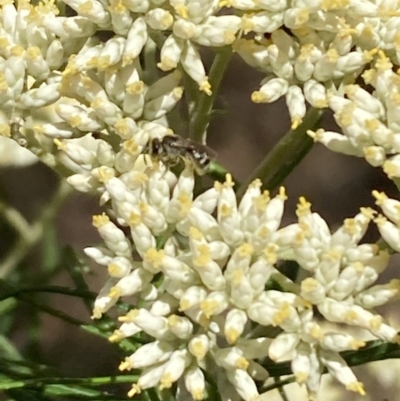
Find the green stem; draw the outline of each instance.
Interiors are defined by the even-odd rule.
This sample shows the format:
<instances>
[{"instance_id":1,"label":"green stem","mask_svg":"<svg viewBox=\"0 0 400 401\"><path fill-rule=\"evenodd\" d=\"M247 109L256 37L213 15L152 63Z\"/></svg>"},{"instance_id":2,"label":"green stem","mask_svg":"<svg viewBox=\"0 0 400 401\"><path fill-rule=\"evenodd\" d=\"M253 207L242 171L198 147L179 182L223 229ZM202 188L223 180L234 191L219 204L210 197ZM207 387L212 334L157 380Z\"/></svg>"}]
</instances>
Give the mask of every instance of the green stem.
<instances>
[{"instance_id":1,"label":"green stem","mask_svg":"<svg viewBox=\"0 0 400 401\"><path fill-rule=\"evenodd\" d=\"M380 340L368 341L366 346L356 351L347 351L340 354L345 360L348 366L357 366L371 362L376 361L397 358L400 356L400 348L399 344L386 342ZM286 376L292 374L290 364L290 362L276 363L268 362L261 365L270 373L270 377L277 377Z\"/></svg>"},{"instance_id":2,"label":"green stem","mask_svg":"<svg viewBox=\"0 0 400 401\"><path fill-rule=\"evenodd\" d=\"M7 213L5 214L9 221L14 223L13 225L20 236L18 241L5 259L0 264L0 278L6 277L11 270L22 260L30 250L41 238L43 234L43 231L47 223L52 220L57 213L61 205L72 191L72 189L65 180L61 180L59 188L48 205L44 207L41 215L37 221L34 224L30 225L23 219L21 215L18 216L12 209Z\"/></svg>"},{"instance_id":3,"label":"green stem","mask_svg":"<svg viewBox=\"0 0 400 401\"><path fill-rule=\"evenodd\" d=\"M49 293L65 295L73 296L91 300L95 299L96 294L92 292L80 289L71 289L66 287L58 286L44 286L22 287L18 288L10 287L4 290L4 281L2 284L2 293L0 297L0 301L13 297L18 297L22 294L27 293L37 293L35 292L44 293Z\"/></svg>"},{"instance_id":4,"label":"green stem","mask_svg":"<svg viewBox=\"0 0 400 401\"><path fill-rule=\"evenodd\" d=\"M129 383L133 383L137 381L139 377L138 375L122 375L118 376L96 377L79 379L75 378L52 377L48 378L39 378L22 380L14 381L4 381L0 383L0 390L6 390L14 388L26 387L27 386L31 387L36 386L40 387L53 384L60 385L64 384L84 386L99 386L111 384Z\"/></svg>"},{"instance_id":5,"label":"green stem","mask_svg":"<svg viewBox=\"0 0 400 401\"><path fill-rule=\"evenodd\" d=\"M70 316L65 313L50 307L44 303L38 302L34 300L31 297L22 295L18 297L18 301L24 302L30 306L35 308L50 315L58 318L68 323L78 327L83 326L84 322L74 318Z\"/></svg>"},{"instance_id":6,"label":"green stem","mask_svg":"<svg viewBox=\"0 0 400 401\"><path fill-rule=\"evenodd\" d=\"M204 92L200 94L198 103L194 109L194 113L191 119L191 127L190 132L193 133L193 139L199 142L206 143L206 130L210 121L212 110L216 96L218 93L224 74L232 56L232 50L231 46L226 46L226 47L219 49L215 57L209 73L209 81L211 85L212 93L210 96L204 93Z\"/></svg>"},{"instance_id":7,"label":"green stem","mask_svg":"<svg viewBox=\"0 0 400 401\"><path fill-rule=\"evenodd\" d=\"M277 188L305 156L312 147L313 141L307 134L308 130L316 128L319 124L322 117L323 111L319 109L310 108L308 111L302 123L297 129L288 131L285 135L266 156L255 170L251 174L239 189L237 195L239 199L243 196L249 184L257 178L261 179L266 189L273 190Z\"/></svg>"}]
</instances>

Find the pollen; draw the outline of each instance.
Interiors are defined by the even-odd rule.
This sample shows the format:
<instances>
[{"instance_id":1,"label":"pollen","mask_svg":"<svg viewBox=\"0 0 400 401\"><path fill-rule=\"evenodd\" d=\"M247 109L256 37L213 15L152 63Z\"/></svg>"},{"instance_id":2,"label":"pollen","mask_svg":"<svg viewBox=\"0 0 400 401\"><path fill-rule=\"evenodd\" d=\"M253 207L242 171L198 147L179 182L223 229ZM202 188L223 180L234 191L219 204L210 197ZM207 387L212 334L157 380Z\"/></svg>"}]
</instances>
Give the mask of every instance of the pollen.
<instances>
[{"instance_id":1,"label":"pollen","mask_svg":"<svg viewBox=\"0 0 400 401\"><path fill-rule=\"evenodd\" d=\"M174 327L178 325L180 323L181 319L181 318L176 315L170 315L167 320L170 327Z\"/></svg>"},{"instance_id":2,"label":"pollen","mask_svg":"<svg viewBox=\"0 0 400 401\"><path fill-rule=\"evenodd\" d=\"M103 167L99 167L97 171L98 171L98 177L99 182L104 183L108 182L109 180L115 176L114 171L111 169L110 169Z\"/></svg>"},{"instance_id":3,"label":"pollen","mask_svg":"<svg viewBox=\"0 0 400 401\"><path fill-rule=\"evenodd\" d=\"M109 342L114 343L120 342L124 337L121 331L117 329L113 333L108 339Z\"/></svg>"},{"instance_id":4,"label":"pollen","mask_svg":"<svg viewBox=\"0 0 400 401\"><path fill-rule=\"evenodd\" d=\"M290 317L290 306L287 302L283 304L280 310L275 313L272 320L272 324L273 326L277 326L279 325Z\"/></svg>"},{"instance_id":5,"label":"pollen","mask_svg":"<svg viewBox=\"0 0 400 401\"><path fill-rule=\"evenodd\" d=\"M233 182L232 175L228 173L225 177L224 187L227 188L231 188L236 184Z\"/></svg>"},{"instance_id":6,"label":"pollen","mask_svg":"<svg viewBox=\"0 0 400 401\"><path fill-rule=\"evenodd\" d=\"M145 86L143 81L137 81L127 86L126 89L127 93L131 94L132 95L138 95L143 94Z\"/></svg>"},{"instance_id":7,"label":"pollen","mask_svg":"<svg viewBox=\"0 0 400 401\"><path fill-rule=\"evenodd\" d=\"M197 251L199 252L199 256L193 259L193 263L198 267L204 267L211 262L211 258L209 249L207 245L203 244L199 246L198 245Z\"/></svg>"},{"instance_id":8,"label":"pollen","mask_svg":"<svg viewBox=\"0 0 400 401\"><path fill-rule=\"evenodd\" d=\"M265 190L260 196L253 198L253 204L256 209L260 212L264 212L270 200L270 196L269 191Z\"/></svg>"},{"instance_id":9,"label":"pollen","mask_svg":"<svg viewBox=\"0 0 400 401\"><path fill-rule=\"evenodd\" d=\"M53 140L55 141L53 141L56 146L58 150L65 151L67 149L67 145L66 145L65 141L61 140L57 138L55 139Z\"/></svg>"},{"instance_id":10,"label":"pollen","mask_svg":"<svg viewBox=\"0 0 400 401\"><path fill-rule=\"evenodd\" d=\"M200 230L193 226L191 226L189 230L189 236L191 239L199 241L204 240L204 237Z\"/></svg>"},{"instance_id":11,"label":"pollen","mask_svg":"<svg viewBox=\"0 0 400 401\"><path fill-rule=\"evenodd\" d=\"M350 310L348 312L344 314L343 319L344 321L349 323L350 324L356 322L358 318L358 314L354 311Z\"/></svg>"},{"instance_id":12,"label":"pollen","mask_svg":"<svg viewBox=\"0 0 400 401\"><path fill-rule=\"evenodd\" d=\"M107 269L110 276L117 277L121 272L120 266L116 263L112 263L108 265L108 269Z\"/></svg>"},{"instance_id":13,"label":"pollen","mask_svg":"<svg viewBox=\"0 0 400 401\"><path fill-rule=\"evenodd\" d=\"M141 393L141 389L137 384L133 384L132 387L132 389L127 393L128 397L132 398L133 397L136 395Z\"/></svg>"},{"instance_id":14,"label":"pollen","mask_svg":"<svg viewBox=\"0 0 400 401\"><path fill-rule=\"evenodd\" d=\"M24 54L25 50L21 45L16 45L12 47L10 51L11 51L11 55L14 56L20 57Z\"/></svg>"},{"instance_id":15,"label":"pollen","mask_svg":"<svg viewBox=\"0 0 400 401\"><path fill-rule=\"evenodd\" d=\"M295 375L296 382L299 384L301 384L305 383L308 379L309 376L308 373L304 372L296 372Z\"/></svg>"},{"instance_id":16,"label":"pollen","mask_svg":"<svg viewBox=\"0 0 400 401\"><path fill-rule=\"evenodd\" d=\"M175 12L182 18L184 19L188 19L188 8L186 5L182 4L178 4L174 6L174 8Z\"/></svg>"},{"instance_id":17,"label":"pollen","mask_svg":"<svg viewBox=\"0 0 400 401\"><path fill-rule=\"evenodd\" d=\"M355 381L357 382L353 382L346 385L346 389L350 391L358 392L361 395L365 395L366 393L361 382Z\"/></svg>"},{"instance_id":18,"label":"pollen","mask_svg":"<svg viewBox=\"0 0 400 401\"><path fill-rule=\"evenodd\" d=\"M324 0L322 1L321 2L321 6L320 6L323 11L338 10L345 8L350 4L350 0Z\"/></svg>"},{"instance_id":19,"label":"pollen","mask_svg":"<svg viewBox=\"0 0 400 401\"><path fill-rule=\"evenodd\" d=\"M149 262L152 266L156 268L160 268L165 254L163 250L158 250L154 248L149 248L146 252L144 256L144 261Z\"/></svg>"},{"instance_id":20,"label":"pollen","mask_svg":"<svg viewBox=\"0 0 400 401\"><path fill-rule=\"evenodd\" d=\"M116 286L115 286L111 288L108 295L111 299L116 299L120 298L122 294L121 289Z\"/></svg>"},{"instance_id":21,"label":"pollen","mask_svg":"<svg viewBox=\"0 0 400 401\"><path fill-rule=\"evenodd\" d=\"M102 215L94 215L92 219L92 225L96 228L100 228L110 222L110 220L108 216L104 213L100 214Z\"/></svg>"},{"instance_id":22,"label":"pollen","mask_svg":"<svg viewBox=\"0 0 400 401\"><path fill-rule=\"evenodd\" d=\"M354 350L358 350L358 349L363 347L367 344L365 342L360 340L354 339L351 342L351 349Z\"/></svg>"},{"instance_id":23,"label":"pollen","mask_svg":"<svg viewBox=\"0 0 400 401\"><path fill-rule=\"evenodd\" d=\"M36 59L42 57L42 54L40 48L36 46L32 46L28 48L26 52L26 56L31 59Z\"/></svg>"},{"instance_id":24,"label":"pollen","mask_svg":"<svg viewBox=\"0 0 400 401\"><path fill-rule=\"evenodd\" d=\"M305 197L300 197L299 200L299 204L298 202L296 213L298 217L303 217L310 214L311 208L311 203L307 201Z\"/></svg>"},{"instance_id":25,"label":"pollen","mask_svg":"<svg viewBox=\"0 0 400 401\"><path fill-rule=\"evenodd\" d=\"M241 357L237 359L235 363L235 367L238 369L246 370L248 368L249 364L249 363L246 358L242 357Z\"/></svg>"},{"instance_id":26,"label":"pollen","mask_svg":"<svg viewBox=\"0 0 400 401\"><path fill-rule=\"evenodd\" d=\"M378 58L375 64L375 68L379 71L381 72L392 69L393 65L390 61L389 59L382 50L378 50L374 49L375 51L374 55L375 54L378 53Z\"/></svg>"},{"instance_id":27,"label":"pollen","mask_svg":"<svg viewBox=\"0 0 400 401\"><path fill-rule=\"evenodd\" d=\"M269 244L263 251L263 256L268 263L271 264L275 264L277 261L277 252L279 248L278 245L274 244Z\"/></svg>"},{"instance_id":28,"label":"pollen","mask_svg":"<svg viewBox=\"0 0 400 401\"><path fill-rule=\"evenodd\" d=\"M356 234L358 230L358 226L356 220L353 218L348 218L344 220L344 231L350 235L354 235Z\"/></svg>"},{"instance_id":29,"label":"pollen","mask_svg":"<svg viewBox=\"0 0 400 401\"><path fill-rule=\"evenodd\" d=\"M93 9L93 5L92 1L89 0L84 3L80 4L77 9L77 12L80 14L89 14L91 13Z\"/></svg>"},{"instance_id":30,"label":"pollen","mask_svg":"<svg viewBox=\"0 0 400 401\"><path fill-rule=\"evenodd\" d=\"M254 91L251 95L251 101L256 104L268 102L268 96L264 93L260 91Z\"/></svg>"},{"instance_id":31,"label":"pollen","mask_svg":"<svg viewBox=\"0 0 400 401\"><path fill-rule=\"evenodd\" d=\"M200 303L200 308L201 310L208 319L213 315L219 306L218 301L216 300L205 300Z\"/></svg>"},{"instance_id":32,"label":"pollen","mask_svg":"<svg viewBox=\"0 0 400 401\"><path fill-rule=\"evenodd\" d=\"M95 100L94 98L90 104L90 106L95 109L96 109L102 106L104 102L104 99L100 97L96 97ZM84 85L87 89L88 87L87 82L86 81Z\"/></svg>"},{"instance_id":33,"label":"pollen","mask_svg":"<svg viewBox=\"0 0 400 401\"><path fill-rule=\"evenodd\" d=\"M139 316L140 312L140 310L136 309L132 309L124 316L122 316L118 317L118 321L125 323L135 322L133 321Z\"/></svg>"},{"instance_id":34,"label":"pollen","mask_svg":"<svg viewBox=\"0 0 400 401\"><path fill-rule=\"evenodd\" d=\"M278 196L283 200L287 200L286 190L285 187L281 186L279 189L279 194Z\"/></svg>"},{"instance_id":35,"label":"pollen","mask_svg":"<svg viewBox=\"0 0 400 401\"><path fill-rule=\"evenodd\" d=\"M166 373L162 375L159 385L159 389L162 390L166 388L170 388L171 387L173 383L173 379L171 373L169 372Z\"/></svg>"},{"instance_id":36,"label":"pollen","mask_svg":"<svg viewBox=\"0 0 400 401\"><path fill-rule=\"evenodd\" d=\"M233 213L233 209L226 204L222 204L219 211L219 215L223 218L231 217Z\"/></svg>"},{"instance_id":37,"label":"pollen","mask_svg":"<svg viewBox=\"0 0 400 401\"><path fill-rule=\"evenodd\" d=\"M225 180L224 185L223 183L224 188L231 188L236 184L233 182L232 175L228 173L227 175L226 173Z\"/></svg>"},{"instance_id":38,"label":"pollen","mask_svg":"<svg viewBox=\"0 0 400 401\"><path fill-rule=\"evenodd\" d=\"M310 336L314 339L318 340L322 340L324 338L324 334L322 330L319 325L315 324L316 325L313 325L311 330L309 332Z\"/></svg>"},{"instance_id":39,"label":"pollen","mask_svg":"<svg viewBox=\"0 0 400 401\"><path fill-rule=\"evenodd\" d=\"M120 119L120 120L116 122L114 126L116 134L120 136L123 139L127 139L132 135L130 127L128 123L128 119L126 118L123 119Z\"/></svg>"},{"instance_id":40,"label":"pollen","mask_svg":"<svg viewBox=\"0 0 400 401\"><path fill-rule=\"evenodd\" d=\"M244 272L240 269L236 269L233 273L232 282L232 286L237 287L242 283L244 278L245 278Z\"/></svg>"},{"instance_id":41,"label":"pollen","mask_svg":"<svg viewBox=\"0 0 400 401\"><path fill-rule=\"evenodd\" d=\"M369 323L369 327L373 330L377 330L381 327L382 323L382 317L380 316L374 316L374 317L370 319Z\"/></svg>"},{"instance_id":42,"label":"pollen","mask_svg":"<svg viewBox=\"0 0 400 401\"><path fill-rule=\"evenodd\" d=\"M181 192L178 197L178 200L180 204L181 209L181 213L186 215L189 211L192 204L192 201L190 196L185 192Z\"/></svg>"},{"instance_id":43,"label":"pollen","mask_svg":"<svg viewBox=\"0 0 400 401\"><path fill-rule=\"evenodd\" d=\"M386 174L390 179L397 176L398 170L395 164L389 160L387 160L383 165L383 169Z\"/></svg>"},{"instance_id":44,"label":"pollen","mask_svg":"<svg viewBox=\"0 0 400 401\"><path fill-rule=\"evenodd\" d=\"M365 121L365 127L369 130L373 132L377 130L380 126L380 124L379 120L375 119L369 119Z\"/></svg>"},{"instance_id":45,"label":"pollen","mask_svg":"<svg viewBox=\"0 0 400 401\"><path fill-rule=\"evenodd\" d=\"M139 152L139 148L137 143L136 142L133 138L129 138L131 139L124 141L123 145L123 149L130 154L133 155L137 154Z\"/></svg>"},{"instance_id":46,"label":"pollen","mask_svg":"<svg viewBox=\"0 0 400 401\"><path fill-rule=\"evenodd\" d=\"M195 356L198 361L204 359L205 356L207 352L207 348L203 345L202 341L199 340L195 338L195 339L192 340L190 344L190 352Z\"/></svg>"},{"instance_id":47,"label":"pollen","mask_svg":"<svg viewBox=\"0 0 400 401\"><path fill-rule=\"evenodd\" d=\"M79 126L82 122L82 118L80 116L76 115L74 116L69 117L68 121L72 128L75 128Z\"/></svg>"},{"instance_id":48,"label":"pollen","mask_svg":"<svg viewBox=\"0 0 400 401\"><path fill-rule=\"evenodd\" d=\"M119 0L115 1L111 0L110 2L111 4L108 8L110 11L116 14L124 14L126 11L127 10L123 3Z\"/></svg>"},{"instance_id":49,"label":"pollen","mask_svg":"<svg viewBox=\"0 0 400 401\"><path fill-rule=\"evenodd\" d=\"M243 243L238 249L239 256L243 258L249 256L251 256L254 252L254 248L251 244L247 243Z\"/></svg>"},{"instance_id":50,"label":"pollen","mask_svg":"<svg viewBox=\"0 0 400 401\"><path fill-rule=\"evenodd\" d=\"M205 77L200 81L199 86L199 90L205 93L209 96L211 96L212 95L211 86L208 80L208 77Z\"/></svg>"}]
</instances>

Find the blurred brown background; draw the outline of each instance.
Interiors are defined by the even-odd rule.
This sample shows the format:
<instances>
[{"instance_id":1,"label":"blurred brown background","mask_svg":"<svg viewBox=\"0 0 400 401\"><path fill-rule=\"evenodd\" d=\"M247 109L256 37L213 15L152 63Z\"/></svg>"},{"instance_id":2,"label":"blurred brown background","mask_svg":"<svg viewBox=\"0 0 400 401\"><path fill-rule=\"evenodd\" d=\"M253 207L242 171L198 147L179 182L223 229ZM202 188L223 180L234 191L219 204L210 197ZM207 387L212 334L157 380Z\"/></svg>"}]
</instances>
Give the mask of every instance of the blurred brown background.
<instances>
[{"instance_id":1,"label":"blurred brown background","mask_svg":"<svg viewBox=\"0 0 400 401\"><path fill-rule=\"evenodd\" d=\"M220 161L239 180L243 181L289 128L289 120L284 100L270 105L255 105L250 100L251 92L258 89L263 75L253 71L237 58L233 59L223 84L217 107L227 107L227 116L214 119L209 128L208 145L218 152ZM284 183L289 197L286 210L284 225L295 220L295 208L299 196L305 196L313 205L313 210L320 213L334 230L346 217L351 217L358 212L360 206L373 206L372 189L383 190L396 197L396 190L381 170L370 167L364 160L343 156L326 150L322 145L317 144ZM74 376L105 375L116 373L121 357L114 347L103 340L84 332L53 317L42 314L43 329L40 334L41 362L55 366L65 374ZM0 176L0 182L9 201L30 220L35 218L54 190L57 183L57 177L43 165L21 169L2 169ZM75 250L80 251L85 247L96 243L98 239L95 229L91 225L92 215L100 210L97 200L85 195L77 194L69 199L62 208L57 219L57 233L62 244L72 245ZM81 301L64 296L52 296L52 306L86 321L90 318ZM21 319L12 331L14 342L23 353L28 352L26 348L26 318L30 312L30 308L23 304L20 308ZM98 266L87 277L91 290L98 291L107 278L106 271ZM360 380L365 380L367 390L379 400L383 400L382 389L362 374ZM53 284L71 286L71 280L64 274L55 278ZM332 116L326 115L323 122L325 128L336 129ZM33 256L29 272L35 275L35 260ZM397 263L393 263L392 276L398 276ZM349 393L343 400L352 400L353 395ZM384 282L389 278L383 277Z\"/></svg>"}]
</instances>

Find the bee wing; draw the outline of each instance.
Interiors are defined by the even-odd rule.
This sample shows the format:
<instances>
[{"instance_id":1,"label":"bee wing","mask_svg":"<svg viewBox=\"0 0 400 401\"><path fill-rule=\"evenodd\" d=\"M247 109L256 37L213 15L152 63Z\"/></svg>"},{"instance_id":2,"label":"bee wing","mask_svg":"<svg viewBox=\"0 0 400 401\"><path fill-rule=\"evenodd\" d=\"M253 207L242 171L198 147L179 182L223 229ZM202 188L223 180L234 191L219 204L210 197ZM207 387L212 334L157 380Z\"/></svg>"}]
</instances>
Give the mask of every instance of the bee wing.
<instances>
[{"instance_id":1,"label":"bee wing","mask_svg":"<svg viewBox=\"0 0 400 401\"><path fill-rule=\"evenodd\" d=\"M207 146L195 141L188 140L188 146L187 146L192 152L194 151L205 154L212 160L214 160L217 158L217 154L214 150Z\"/></svg>"}]
</instances>

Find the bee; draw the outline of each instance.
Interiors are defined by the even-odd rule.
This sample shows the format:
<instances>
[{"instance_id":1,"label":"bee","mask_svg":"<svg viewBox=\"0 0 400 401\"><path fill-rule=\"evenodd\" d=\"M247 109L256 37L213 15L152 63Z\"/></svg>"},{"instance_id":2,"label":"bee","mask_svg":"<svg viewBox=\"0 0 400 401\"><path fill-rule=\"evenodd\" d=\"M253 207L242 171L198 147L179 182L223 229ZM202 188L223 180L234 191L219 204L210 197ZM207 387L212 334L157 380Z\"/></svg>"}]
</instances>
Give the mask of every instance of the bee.
<instances>
[{"instance_id":1,"label":"bee","mask_svg":"<svg viewBox=\"0 0 400 401\"><path fill-rule=\"evenodd\" d=\"M149 144L145 150L149 153L151 157L158 161L163 162L167 167L171 167L177 164L182 160L186 164L192 165L198 174L202 175L206 173L211 163L216 157L216 153L208 147L197 142L174 135L167 135L162 138L154 138Z\"/></svg>"}]
</instances>

